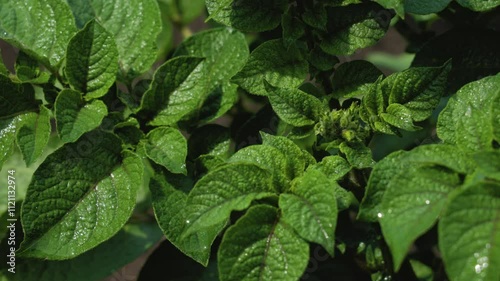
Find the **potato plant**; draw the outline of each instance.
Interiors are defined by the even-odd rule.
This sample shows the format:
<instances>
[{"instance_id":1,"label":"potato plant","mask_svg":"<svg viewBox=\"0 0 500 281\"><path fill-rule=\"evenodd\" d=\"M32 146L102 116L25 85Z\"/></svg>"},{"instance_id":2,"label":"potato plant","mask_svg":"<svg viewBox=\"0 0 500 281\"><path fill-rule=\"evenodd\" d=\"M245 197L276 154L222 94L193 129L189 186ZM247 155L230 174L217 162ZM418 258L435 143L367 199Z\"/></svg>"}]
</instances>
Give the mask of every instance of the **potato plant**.
<instances>
[{"instance_id":1,"label":"potato plant","mask_svg":"<svg viewBox=\"0 0 500 281\"><path fill-rule=\"evenodd\" d=\"M0 280L83 281L101 280L142 255L146 260L137 278L121 275L115 280L219 280L223 281L308 280L401 280L500 281L500 67L499 0L264 0L0 0L0 38L17 51L14 63L0 61L0 157L1 173L0 226ZM404 38L412 64L396 70L367 59L366 49L385 37L389 30ZM386 65L402 63L385 59Z\"/></svg>"}]
</instances>

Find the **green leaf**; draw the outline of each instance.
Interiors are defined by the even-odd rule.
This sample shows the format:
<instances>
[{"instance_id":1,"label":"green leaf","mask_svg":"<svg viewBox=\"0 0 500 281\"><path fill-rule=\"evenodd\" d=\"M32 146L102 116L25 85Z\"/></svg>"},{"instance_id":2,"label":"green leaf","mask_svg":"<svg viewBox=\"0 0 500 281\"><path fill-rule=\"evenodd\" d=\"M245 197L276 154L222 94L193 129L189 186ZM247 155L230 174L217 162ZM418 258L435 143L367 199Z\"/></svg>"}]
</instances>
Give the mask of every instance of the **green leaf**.
<instances>
[{"instance_id":1,"label":"green leaf","mask_svg":"<svg viewBox=\"0 0 500 281\"><path fill-rule=\"evenodd\" d=\"M156 46L156 39L162 28L161 22L160 11L156 0L117 0L112 3L105 0L86 0L78 1L70 0L68 2L71 7L74 16L79 24L84 23L94 18L110 33L113 35L117 46L119 57L119 64L122 78L126 80L133 78L149 70L156 58L157 53Z\"/></svg>"},{"instance_id":2,"label":"green leaf","mask_svg":"<svg viewBox=\"0 0 500 281\"><path fill-rule=\"evenodd\" d=\"M293 126L300 127L314 124L319 121L322 114L327 112L327 108L319 99L300 90L289 88L275 88L269 85L268 90L269 100L276 114L285 122Z\"/></svg>"},{"instance_id":3,"label":"green leaf","mask_svg":"<svg viewBox=\"0 0 500 281\"><path fill-rule=\"evenodd\" d=\"M117 124L113 127L112 131L119 137L127 144L137 145L141 139L142 139L146 136L141 129L138 120L132 117L130 117L124 121Z\"/></svg>"},{"instance_id":4,"label":"green leaf","mask_svg":"<svg viewBox=\"0 0 500 281\"><path fill-rule=\"evenodd\" d=\"M17 260L17 266L23 270L16 271L12 280L19 281L37 281L41 280L64 281L79 281L100 280L109 276L111 272L114 272L133 261L149 249L161 238L162 234L157 225L149 223L143 223L139 224L127 224L112 238L93 249L73 259L61 261L52 261L28 259Z\"/></svg>"},{"instance_id":5,"label":"green leaf","mask_svg":"<svg viewBox=\"0 0 500 281\"><path fill-rule=\"evenodd\" d=\"M4 162L10 157L12 153L14 148L14 144L16 140L16 136L17 132L22 125L21 119L22 115L7 119L0 119L0 167L3 167Z\"/></svg>"},{"instance_id":6,"label":"green leaf","mask_svg":"<svg viewBox=\"0 0 500 281\"><path fill-rule=\"evenodd\" d=\"M226 162L225 159L220 156L218 156L206 154L207 155L202 155L198 157L195 161L195 163L198 175L202 175L209 171L210 171L223 165L227 163Z\"/></svg>"},{"instance_id":7,"label":"green leaf","mask_svg":"<svg viewBox=\"0 0 500 281\"><path fill-rule=\"evenodd\" d=\"M410 151L401 151L395 152L385 157L374 166L369 179L367 188L358 213L358 218L367 221L376 221L381 213L381 207L382 199L392 179L405 172L401 167L409 167L426 164L446 167L458 173L466 174L471 173L475 168L475 163L466 155L462 153L457 153L456 146L439 144L440 145L422 145Z\"/></svg>"},{"instance_id":8,"label":"green leaf","mask_svg":"<svg viewBox=\"0 0 500 281\"><path fill-rule=\"evenodd\" d=\"M308 73L308 64L298 49L292 45L287 49L284 45L282 40L277 39L267 41L256 48L251 54L243 69L237 75L233 77L232 81L237 84L249 93L257 95L268 95L268 91L265 86L265 80L274 87L285 88L296 88L305 80Z\"/></svg>"},{"instance_id":9,"label":"green leaf","mask_svg":"<svg viewBox=\"0 0 500 281\"><path fill-rule=\"evenodd\" d=\"M320 4L317 4L312 7L307 7L307 5L303 14L302 12L302 20L308 25L316 29L326 31L327 17L327 13L324 5Z\"/></svg>"},{"instance_id":10,"label":"green leaf","mask_svg":"<svg viewBox=\"0 0 500 281\"><path fill-rule=\"evenodd\" d=\"M369 92L371 86L383 74L379 69L369 62L362 60L354 60L356 61L347 62L342 64L336 69L332 80L333 88L333 96L337 98L344 98L359 97L363 96Z\"/></svg>"},{"instance_id":11,"label":"green leaf","mask_svg":"<svg viewBox=\"0 0 500 281\"><path fill-rule=\"evenodd\" d=\"M404 4L404 8L407 13L411 13L423 15L440 12L445 9L452 0L409 0L411 1L406 0Z\"/></svg>"},{"instance_id":12,"label":"green leaf","mask_svg":"<svg viewBox=\"0 0 500 281\"><path fill-rule=\"evenodd\" d=\"M500 181L500 151L497 150L493 151L484 151L476 153L472 156L478 167L479 171L487 177Z\"/></svg>"},{"instance_id":13,"label":"green leaf","mask_svg":"<svg viewBox=\"0 0 500 281\"><path fill-rule=\"evenodd\" d=\"M285 11L287 4L287 0L270 0L264 1L242 0L206 0L205 2L211 19L228 26L231 26L245 32L260 32L273 29L277 27L280 24L281 16Z\"/></svg>"},{"instance_id":14,"label":"green leaf","mask_svg":"<svg viewBox=\"0 0 500 281\"><path fill-rule=\"evenodd\" d=\"M156 169L156 170L150 181L150 188L152 196L152 202L156 219L167 239L181 251L198 262L206 265L208 261L210 253L210 247L217 234L222 230L226 223L225 221L214 226L210 229L206 229L202 232L193 232L186 236L181 237L189 225L186 222L186 210L187 194L178 189L187 184L189 188L192 186L187 177L179 174L172 174L163 169L162 170ZM208 239L206 235L211 235Z\"/></svg>"},{"instance_id":15,"label":"green leaf","mask_svg":"<svg viewBox=\"0 0 500 281\"><path fill-rule=\"evenodd\" d=\"M215 120L229 112L232 107L237 103L239 97L238 90L238 86L230 82L227 82L210 94L205 101L201 108L199 118L206 122L210 122Z\"/></svg>"},{"instance_id":16,"label":"green leaf","mask_svg":"<svg viewBox=\"0 0 500 281\"><path fill-rule=\"evenodd\" d=\"M471 9L471 10L481 12L490 10L500 5L500 1L498 0L488 0L486 1L482 0L457 0L458 3L464 7Z\"/></svg>"},{"instance_id":17,"label":"green leaf","mask_svg":"<svg viewBox=\"0 0 500 281\"><path fill-rule=\"evenodd\" d=\"M116 97L124 104L133 112L136 113L140 110L141 102L142 98L150 86L152 81L148 79L144 79L137 82L133 88L131 92L125 92L119 89L116 93Z\"/></svg>"},{"instance_id":18,"label":"green leaf","mask_svg":"<svg viewBox=\"0 0 500 281\"><path fill-rule=\"evenodd\" d=\"M57 70L65 56L66 47L71 37L76 31L75 23L70 10L66 2L62 0L29 0L21 2L13 0L0 0L0 7L0 37L30 55L41 61L44 65L53 70Z\"/></svg>"},{"instance_id":19,"label":"green leaf","mask_svg":"<svg viewBox=\"0 0 500 281\"><path fill-rule=\"evenodd\" d=\"M413 121L412 114L411 110L400 104L396 103L392 103L386 108L387 113L380 113L381 119L388 124L401 129L408 131L415 131L421 129L421 127L413 125Z\"/></svg>"},{"instance_id":20,"label":"green leaf","mask_svg":"<svg viewBox=\"0 0 500 281\"><path fill-rule=\"evenodd\" d=\"M242 33L228 28L216 28L197 33L184 41L180 44L174 54L174 56L181 56L202 57L206 59L201 63L203 78L195 86L194 91L200 91L207 95L214 90L222 83L227 81L239 71L243 68L248 58L249 54L248 46L246 42L245 37Z\"/></svg>"},{"instance_id":21,"label":"green leaf","mask_svg":"<svg viewBox=\"0 0 500 281\"><path fill-rule=\"evenodd\" d=\"M82 29L85 25L86 23L95 18L95 15L91 3L91 1L73 0L66 0L66 1L70 7L72 13L75 19L76 25L78 29Z\"/></svg>"},{"instance_id":22,"label":"green leaf","mask_svg":"<svg viewBox=\"0 0 500 281\"><path fill-rule=\"evenodd\" d=\"M142 183L143 164L140 158L131 152L124 151L122 161L120 140L112 134L96 131L84 135L77 143L67 144L48 156L35 172L27 192L26 198L23 203L21 216L25 237L20 250L23 256L58 260L72 258L85 252L113 236L127 222L135 206L137 190Z\"/></svg>"},{"instance_id":23,"label":"green leaf","mask_svg":"<svg viewBox=\"0 0 500 281\"><path fill-rule=\"evenodd\" d=\"M245 163L226 164L225 165L209 173L197 182L188 197L189 217L188 215L189 232L193 232L198 227L202 228L213 225L220 221L225 221L232 210L242 210L247 208L252 200L266 197L274 194L277 191L271 183L271 178L268 172L253 164Z\"/></svg>"},{"instance_id":24,"label":"green leaf","mask_svg":"<svg viewBox=\"0 0 500 281\"><path fill-rule=\"evenodd\" d=\"M48 83L51 77L49 73L40 70L39 62L36 59L32 58L22 51L20 51L16 59L14 67L16 76L12 79L16 79L24 83L39 84L43 84ZM7 73L6 76L10 76Z\"/></svg>"},{"instance_id":25,"label":"green leaf","mask_svg":"<svg viewBox=\"0 0 500 281\"><path fill-rule=\"evenodd\" d=\"M300 19L295 16L296 10L293 6L289 6L288 11L282 15L281 21L282 31L283 42L286 48L288 48L294 44L298 39L305 35L305 25Z\"/></svg>"},{"instance_id":26,"label":"green leaf","mask_svg":"<svg viewBox=\"0 0 500 281\"><path fill-rule=\"evenodd\" d=\"M339 63L339 59L335 56L327 53L322 50L317 44L310 52L308 55L307 59L311 66L315 67L316 68L321 71L327 71L333 69L336 64Z\"/></svg>"},{"instance_id":27,"label":"green leaf","mask_svg":"<svg viewBox=\"0 0 500 281\"><path fill-rule=\"evenodd\" d=\"M427 231L434 225L441 213L445 205L449 193L456 187L460 185L460 180L457 173L438 166L424 165L416 165L409 168L391 179L383 196L379 215L382 232L392 254L393 258L394 270L398 271L407 253L415 239Z\"/></svg>"},{"instance_id":28,"label":"green leaf","mask_svg":"<svg viewBox=\"0 0 500 281\"><path fill-rule=\"evenodd\" d=\"M463 87L449 100L447 105L438 117L437 131L439 138L446 143L455 144L461 149L468 152L483 150L492 150L492 140L500 140L499 135L495 133L498 129L493 127L498 117L498 108L496 108L500 103L500 75L487 77L475 82L471 82Z\"/></svg>"},{"instance_id":29,"label":"green leaf","mask_svg":"<svg viewBox=\"0 0 500 281\"><path fill-rule=\"evenodd\" d=\"M35 162L42 154L48 143L51 134L50 111L43 106L40 106L40 111L38 114L34 113L29 113L24 119L24 125L18 130L16 141L23 155L26 165L29 166Z\"/></svg>"},{"instance_id":30,"label":"green leaf","mask_svg":"<svg viewBox=\"0 0 500 281\"><path fill-rule=\"evenodd\" d=\"M308 170L304 175L294 180L290 194L286 193L280 195L279 203L283 216L283 221L292 226L301 237L311 242L317 243L323 246L328 253L332 256L334 255L335 231L337 220L337 201L334 190L334 186L327 176L320 171L316 170Z\"/></svg>"},{"instance_id":31,"label":"green leaf","mask_svg":"<svg viewBox=\"0 0 500 281\"><path fill-rule=\"evenodd\" d=\"M330 180L340 180L344 176L351 170L351 166L345 159L341 157L336 155L337 156L328 156L324 157L321 161L314 165L312 165L306 170L312 170L310 169L318 170L327 175Z\"/></svg>"},{"instance_id":32,"label":"green leaf","mask_svg":"<svg viewBox=\"0 0 500 281\"><path fill-rule=\"evenodd\" d=\"M186 174L187 141L181 133L177 129L169 127L159 127L149 132L146 137L142 142L145 148L146 153L149 158L158 164L163 166L173 173L179 173Z\"/></svg>"},{"instance_id":33,"label":"green leaf","mask_svg":"<svg viewBox=\"0 0 500 281\"><path fill-rule=\"evenodd\" d=\"M440 67L415 67L393 74L382 80L381 78L371 85L367 94L363 99L363 105L359 116L375 130L388 134L399 134L395 127L407 130L415 130L418 128L413 125L413 121L422 121L428 118L432 113L439 102L442 95L445 91L446 83L451 66L450 61Z\"/></svg>"},{"instance_id":34,"label":"green leaf","mask_svg":"<svg viewBox=\"0 0 500 281\"><path fill-rule=\"evenodd\" d=\"M253 200L260 199L274 195L277 191L273 185L270 173L252 164L239 163L223 165L211 171L199 180L191 191L187 199L185 214L184 228L176 231L183 231L179 234L182 241L196 239L191 237L196 234L198 238L197 242L198 246L197 250L201 252L196 260L202 264L207 265L211 244L227 222L232 211L240 211L248 208Z\"/></svg>"},{"instance_id":35,"label":"green leaf","mask_svg":"<svg viewBox=\"0 0 500 281\"><path fill-rule=\"evenodd\" d=\"M75 142L81 135L94 129L100 125L103 119L108 114L106 105L101 100L94 100L90 102L85 102L80 93L76 91L68 89L65 89L60 92L55 102L55 115L58 134L63 142Z\"/></svg>"},{"instance_id":36,"label":"green leaf","mask_svg":"<svg viewBox=\"0 0 500 281\"><path fill-rule=\"evenodd\" d=\"M439 102L441 96L444 94L448 75L451 68L451 63L447 62L446 64L440 67L413 67L401 72L396 73L389 76L381 82L382 93L387 96L389 104L398 103L410 110L414 121L422 121L428 118Z\"/></svg>"},{"instance_id":37,"label":"green leaf","mask_svg":"<svg viewBox=\"0 0 500 281\"><path fill-rule=\"evenodd\" d=\"M410 259L409 262L413 271L414 271L415 275L419 281L430 281L434 280L434 275L432 267L421 262L415 259Z\"/></svg>"},{"instance_id":38,"label":"green leaf","mask_svg":"<svg viewBox=\"0 0 500 281\"><path fill-rule=\"evenodd\" d=\"M385 10L376 3L370 2L369 3L357 4L339 7L333 7L328 9L328 15L327 31L323 36L320 46L325 52L334 55L350 55L359 49L367 47L374 44L385 35L393 15L389 11Z\"/></svg>"},{"instance_id":39,"label":"green leaf","mask_svg":"<svg viewBox=\"0 0 500 281\"><path fill-rule=\"evenodd\" d=\"M7 76L0 74L0 119L6 118L13 117L21 113L29 111L34 111L38 109L38 103L35 99L35 95L34 90L32 86L28 84L20 84L12 82Z\"/></svg>"},{"instance_id":40,"label":"green leaf","mask_svg":"<svg viewBox=\"0 0 500 281\"><path fill-rule=\"evenodd\" d=\"M375 0L375 2L376 2L382 6L387 9L394 9L398 16L402 18L404 18L405 11L406 5L409 2L417 2L420 0ZM422 0L424 1L419 1L422 2L427 0Z\"/></svg>"},{"instance_id":41,"label":"green leaf","mask_svg":"<svg viewBox=\"0 0 500 281\"><path fill-rule=\"evenodd\" d=\"M351 166L360 169L373 167L375 163L373 159L371 149L367 147L362 143L352 143L342 142L339 147L340 151L345 154L347 159Z\"/></svg>"},{"instance_id":42,"label":"green leaf","mask_svg":"<svg viewBox=\"0 0 500 281\"><path fill-rule=\"evenodd\" d=\"M190 113L200 110L210 95L220 87L234 98L234 87L227 84L229 79L237 73L245 64L249 51L244 35L236 31L225 28L217 28L198 33L184 41L178 48L174 55L179 57L169 61L157 70L151 90L163 103L152 103L163 108L149 124L156 126L163 125L171 125ZM205 58L204 60L183 57L184 55ZM184 63L189 63L193 68L187 65ZM199 64L194 68L194 63Z\"/></svg>"},{"instance_id":43,"label":"green leaf","mask_svg":"<svg viewBox=\"0 0 500 281\"><path fill-rule=\"evenodd\" d=\"M288 166L287 155L283 154L280 150L274 147L266 145L252 145L239 150L227 160L230 163L250 163L268 171L272 176L273 182L279 191L283 191L289 188L290 182L293 178L288 173Z\"/></svg>"},{"instance_id":44,"label":"green leaf","mask_svg":"<svg viewBox=\"0 0 500 281\"><path fill-rule=\"evenodd\" d=\"M238 94L238 86L230 82L226 82L216 88L213 92L208 95L203 103L199 109L190 115L188 119L184 122L191 123L207 123L213 121L222 116L230 110L237 101L239 97Z\"/></svg>"},{"instance_id":45,"label":"green leaf","mask_svg":"<svg viewBox=\"0 0 500 281\"><path fill-rule=\"evenodd\" d=\"M190 92L197 80L201 79L201 73L199 64L204 60L200 58L182 57L177 57L167 61L157 69L155 73L149 89L144 94L141 101L141 112L138 113L149 116L157 114L156 118L151 122L156 123L173 124L179 120L185 115L192 111L195 107L198 99L195 99L194 93ZM158 118L160 122L153 121Z\"/></svg>"},{"instance_id":46,"label":"green leaf","mask_svg":"<svg viewBox=\"0 0 500 281\"><path fill-rule=\"evenodd\" d=\"M251 208L248 212L226 231L218 251L218 257L220 280L225 281L279 280L286 281L298 280L306 268L309 257L308 244L299 237L286 225L280 219L279 213L276 208L265 205L259 205Z\"/></svg>"},{"instance_id":47,"label":"green leaf","mask_svg":"<svg viewBox=\"0 0 500 281\"><path fill-rule=\"evenodd\" d=\"M196 129L191 135L188 140L188 156L190 159L194 159L202 155L210 155L219 156L224 159L228 158L233 149L231 147L231 139L230 130L227 128L219 125L213 124L209 124Z\"/></svg>"},{"instance_id":48,"label":"green leaf","mask_svg":"<svg viewBox=\"0 0 500 281\"><path fill-rule=\"evenodd\" d=\"M107 91L114 83L118 69L118 51L112 34L108 33L97 21L93 20L86 24L84 28L73 36L68 45L65 73L71 86L75 89L85 94L86 99L98 98L105 95Z\"/></svg>"},{"instance_id":49,"label":"green leaf","mask_svg":"<svg viewBox=\"0 0 500 281\"><path fill-rule=\"evenodd\" d=\"M281 153L285 156L286 162L286 172L289 179L293 179L303 174L306 167L308 163L308 159L306 154L307 152L301 149L291 140L285 137L281 136L275 136L262 132L260 134L262 138L262 144L265 145L274 147L281 151Z\"/></svg>"},{"instance_id":50,"label":"green leaf","mask_svg":"<svg viewBox=\"0 0 500 281\"><path fill-rule=\"evenodd\" d=\"M497 50L500 49L500 41L494 39L499 37L500 33L495 31L476 28L455 28L430 40L418 51L412 63L412 66L440 66L452 58L452 68L449 75L447 90L447 95L453 94L463 86L468 83L490 75L494 75L500 72L500 57L496 56Z\"/></svg>"},{"instance_id":51,"label":"green leaf","mask_svg":"<svg viewBox=\"0 0 500 281\"><path fill-rule=\"evenodd\" d=\"M381 86L380 86L383 80L383 76L380 76L372 85L368 87L366 95L362 98L362 106L360 110L360 115L361 119L372 126L372 129L378 121L378 114L383 113L388 106L388 99L387 95L382 92Z\"/></svg>"},{"instance_id":52,"label":"green leaf","mask_svg":"<svg viewBox=\"0 0 500 281\"><path fill-rule=\"evenodd\" d=\"M493 281L500 279L500 249L496 246L500 244L500 232L498 227L500 215L500 184L491 182L483 182L470 186L450 199L445 212L439 224L438 232L439 236L439 248L442 254L447 274L451 280L456 281L476 280Z\"/></svg>"}]
</instances>

